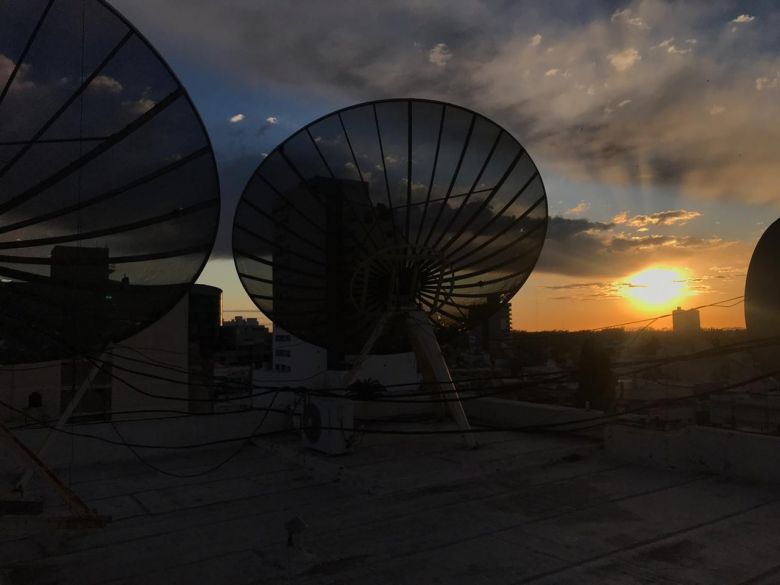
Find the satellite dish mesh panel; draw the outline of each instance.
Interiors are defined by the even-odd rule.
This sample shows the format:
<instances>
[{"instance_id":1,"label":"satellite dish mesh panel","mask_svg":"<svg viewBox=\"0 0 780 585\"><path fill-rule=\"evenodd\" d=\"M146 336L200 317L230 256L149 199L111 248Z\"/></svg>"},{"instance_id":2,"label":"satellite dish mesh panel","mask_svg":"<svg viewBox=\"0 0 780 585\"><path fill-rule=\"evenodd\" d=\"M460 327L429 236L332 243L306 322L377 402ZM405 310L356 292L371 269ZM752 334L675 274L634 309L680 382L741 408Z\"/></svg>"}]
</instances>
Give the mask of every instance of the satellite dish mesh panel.
<instances>
[{"instance_id":1,"label":"satellite dish mesh panel","mask_svg":"<svg viewBox=\"0 0 780 585\"><path fill-rule=\"evenodd\" d=\"M102 348L106 343L120 341L160 318L180 300L200 273L210 253L218 227L219 195L216 166L207 133L185 90L157 53L126 20L101 0L11 0L0 4L0 363L40 361Z\"/></svg>"},{"instance_id":2,"label":"satellite dish mesh panel","mask_svg":"<svg viewBox=\"0 0 780 585\"><path fill-rule=\"evenodd\" d=\"M745 296L745 314L746 326L750 332L762 337L780 335L780 296L778 292L780 288L780 218L765 231L757 244L750 262L746 279Z\"/></svg>"},{"instance_id":3,"label":"satellite dish mesh panel","mask_svg":"<svg viewBox=\"0 0 780 585\"><path fill-rule=\"evenodd\" d=\"M458 106L426 100L400 99L363 103L329 114L295 133L265 158L249 182L236 211L233 234L234 257L241 282L258 307L278 325L310 343L357 354L383 315L401 315L406 309L420 308L430 317L440 338L475 327L509 301L529 276L540 254L547 228L547 201L542 179L527 152L509 133L483 116ZM373 350L379 354L409 350L401 317L389 320Z\"/></svg>"}]
</instances>

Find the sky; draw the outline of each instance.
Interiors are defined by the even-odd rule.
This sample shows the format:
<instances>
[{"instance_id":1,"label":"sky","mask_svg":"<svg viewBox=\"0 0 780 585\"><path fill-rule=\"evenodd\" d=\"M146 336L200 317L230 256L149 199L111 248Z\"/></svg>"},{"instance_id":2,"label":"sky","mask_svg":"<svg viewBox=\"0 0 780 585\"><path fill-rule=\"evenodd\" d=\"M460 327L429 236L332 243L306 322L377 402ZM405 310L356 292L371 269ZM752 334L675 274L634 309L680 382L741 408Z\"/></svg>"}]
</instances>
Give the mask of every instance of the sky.
<instances>
[{"instance_id":1,"label":"sky","mask_svg":"<svg viewBox=\"0 0 780 585\"><path fill-rule=\"evenodd\" d=\"M218 159L223 195L221 227L215 250L199 281L223 288L225 318L238 314L258 316L236 277L229 244L233 213L244 184L265 155L300 127L329 112L365 100L393 97L437 98L473 109L503 126L524 145L538 166L548 194L550 217L548 237L534 273L513 300L513 328L531 330L598 328L665 314L678 305L684 308L706 305L742 295L749 258L761 233L780 215L780 35L780 8L772 1L531 2L461 0L455 3L420 0L368 3L356 0L276 2L251 0L113 0L113 4L160 50L187 88L208 129ZM702 308L703 327L744 327L743 307ZM670 319L659 319L654 327L671 327Z\"/></svg>"}]
</instances>

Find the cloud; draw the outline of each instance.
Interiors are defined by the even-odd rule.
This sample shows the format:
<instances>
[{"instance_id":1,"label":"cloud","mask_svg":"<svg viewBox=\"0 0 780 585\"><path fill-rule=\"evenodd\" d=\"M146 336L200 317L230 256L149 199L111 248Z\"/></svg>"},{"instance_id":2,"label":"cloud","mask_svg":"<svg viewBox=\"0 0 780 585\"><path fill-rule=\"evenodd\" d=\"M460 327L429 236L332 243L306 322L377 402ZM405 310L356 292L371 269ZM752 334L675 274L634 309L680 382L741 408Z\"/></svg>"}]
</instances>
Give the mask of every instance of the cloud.
<instances>
[{"instance_id":1,"label":"cloud","mask_svg":"<svg viewBox=\"0 0 780 585\"><path fill-rule=\"evenodd\" d=\"M641 56L635 48L628 48L624 50L616 53L608 53L608 59L610 63L617 71L622 72L630 70L637 62L641 60Z\"/></svg>"},{"instance_id":2,"label":"cloud","mask_svg":"<svg viewBox=\"0 0 780 585\"><path fill-rule=\"evenodd\" d=\"M651 28L641 17L635 16L631 16L631 9L624 9L622 10L616 10L611 17L611 22L616 23L620 23L634 27L641 30L648 30Z\"/></svg>"},{"instance_id":3,"label":"cloud","mask_svg":"<svg viewBox=\"0 0 780 585\"><path fill-rule=\"evenodd\" d=\"M718 115L723 113L726 109L724 106L720 105L714 105L710 107L709 111L710 115Z\"/></svg>"},{"instance_id":4,"label":"cloud","mask_svg":"<svg viewBox=\"0 0 780 585\"><path fill-rule=\"evenodd\" d=\"M726 243L720 238L701 238L690 236L684 236L680 237L674 236L652 234L654 235L619 235L612 238L610 242L610 249L614 251L626 251L634 249L639 250L647 250L656 249L660 247L681 249L688 248L695 248L699 249L714 246L718 246Z\"/></svg>"},{"instance_id":5,"label":"cloud","mask_svg":"<svg viewBox=\"0 0 780 585\"><path fill-rule=\"evenodd\" d=\"M679 47L674 44L674 36L663 41L652 47L652 49L664 49L669 54L685 55L691 53L693 46L697 43L696 39L689 39L684 42L689 46L685 47Z\"/></svg>"},{"instance_id":6,"label":"cloud","mask_svg":"<svg viewBox=\"0 0 780 585\"><path fill-rule=\"evenodd\" d=\"M245 119L245 115L242 113L240 113L233 116L228 119L228 122L233 123L237 123L241 122Z\"/></svg>"},{"instance_id":7,"label":"cloud","mask_svg":"<svg viewBox=\"0 0 780 585\"><path fill-rule=\"evenodd\" d=\"M15 65L13 61L5 55L0 53L0 80L5 82L11 74L13 70Z\"/></svg>"},{"instance_id":8,"label":"cloud","mask_svg":"<svg viewBox=\"0 0 780 585\"><path fill-rule=\"evenodd\" d=\"M122 102L122 104L132 115L138 116L142 115L153 108L156 104L156 101L144 96L136 100Z\"/></svg>"},{"instance_id":9,"label":"cloud","mask_svg":"<svg viewBox=\"0 0 780 585\"><path fill-rule=\"evenodd\" d=\"M555 76L559 73L559 69L555 68L553 68L548 70L544 73L545 78L546 77L551 77Z\"/></svg>"},{"instance_id":10,"label":"cloud","mask_svg":"<svg viewBox=\"0 0 780 585\"><path fill-rule=\"evenodd\" d=\"M675 45L670 45L667 49L667 53L671 54L684 55L689 53L693 50L690 47L680 48Z\"/></svg>"},{"instance_id":11,"label":"cloud","mask_svg":"<svg viewBox=\"0 0 780 585\"><path fill-rule=\"evenodd\" d=\"M620 281L601 281L599 282L580 282L554 286L546 286L545 289L555 291L565 291L571 293L567 295L551 297L551 300L567 300L571 299L582 300L596 300L615 299L622 298L624 289L634 286L629 283Z\"/></svg>"},{"instance_id":12,"label":"cloud","mask_svg":"<svg viewBox=\"0 0 780 585\"><path fill-rule=\"evenodd\" d=\"M757 91L762 91L765 89L776 89L780 84L780 72L775 75L775 78L765 77L760 77L755 80L755 87Z\"/></svg>"},{"instance_id":13,"label":"cloud","mask_svg":"<svg viewBox=\"0 0 780 585\"><path fill-rule=\"evenodd\" d=\"M618 11L599 2L581 2L569 5L506 3L472 0L454 3L406 1L379 3L367 12L357 0L329 3L307 2L273 3L231 0L231 11L207 0L117 0L115 4L159 45L249 85L272 87L319 100L325 109L388 96L411 95L459 103L495 119L541 159L549 171L575 181L584 180L676 190L681 196L780 204L780 125L766 122L780 118L780 100L775 99L774 75L780 68L776 48L765 38L742 44L711 23L725 21L721 2L672 3L661 0L627 0ZM447 52L461 57L446 62L446 75L426 58L439 39L447 39ZM554 83L531 83L552 69L561 69ZM715 125L708 109L712 103L725 108ZM639 17L650 30L622 21ZM339 31L329 37L324 51L322 30ZM632 97L630 108L616 108L628 96ZM420 38L418 46L402 39ZM163 24L176 20L175 31Z\"/></svg>"},{"instance_id":14,"label":"cloud","mask_svg":"<svg viewBox=\"0 0 780 585\"><path fill-rule=\"evenodd\" d=\"M97 75L92 81L89 86L89 89L93 91L104 91L110 93L117 94L122 92L124 88L122 84L117 80L109 76L103 75Z\"/></svg>"},{"instance_id":15,"label":"cloud","mask_svg":"<svg viewBox=\"0 0 780 585\"><path fill-rule=\"evenodd\" d=\"M749 23L755 20L755 16L747 14L741 14L733 19L730 23L743 24Z\"/></svg>"},{"instance_id":16,"label":"cloud","mask_svg":"<svg viewBox=\"0 0 780 585\"><path fill-rule=\"evenodd\" d=\"M533 47L539 46L541 44L543 37L541 34L536 34L532 36L530 42L529 40L529 45Z\"/></svg>"},{"instance_id":17,"label":"cloud","mask_svg":"<svg viewBox=\"0 0 780 585\"><path fill-rule=\"evenodd\" d=\"M31 67L27 64L23 64L19 69L12 85L9 91L16 92L34 88L35 84L27 78ZM15 67L15 62L4 54L0 53L0 87L4 86L6 82L10 77Z\"/></svg>"},{"instance_id":18,"label":"cloud","mask_svg":"<svg viewBox=\"0 0 780 585\"><path fill-rule=\"evenodd\" d=\"M585 212L590 208L590 204L584 201L582 201L575 206L569 209L564 213L567 215L579 215Z\"/></svg>"},{"instance_id":19,"label":"cloud","mask_svg":"<svg viewBox=\"0 0 780 585\"><path fill-rule=\"evenodd\" d=\"M701 216L701 213L696 211L689 211L682 209L657 212L649 215L635 215L630 218L628 212L622 212L614 216L612 220L615 225L624 225L637 228L645 228L651 226L661 226L684 225L690 221Z\"/></svg>"},{"instance_id":20,"label":"cloud","mask_svg":"<svg viewBox=\"0 0 780 585\"><path fill-rule=\"evenodd\" d=\"M717 237L704 238L655 234L634 234L615 230L620 227L628 227L618 223L607 223L591 221L583 218L571 219L553 215L549 221L547 237L537 268L539 272L570 276L603 277L622 277L645 267L651 262L660 259L672 263L700 255L705 251L710 252L732 246L734 242Z\"/></svg>"},{"instance_id":21,"label":"cloud","mask_svg":"<svg viewBox=\"0 0 780 585\"><path fill-rule=\"evenodd\" d=\"M584 233L594 233L604 231L611 228L613 224L593 221L586 219L569 219L558 216L553 216L549 218L548 234L548 238L561 241L570 239Z\"/></svg>"},{"instance_id":22,"label":"cloud","mask_svg":"<svg viewBox=\"0 0 780 585\"><path fill-rule=\"evenodd\" d=\"M631 103L632 100L630 99L625 99L618 103L618 108L622 108Z\"/></svg>"},{"instance_id":23,"label":"cloud","mask_svg":"<svg viewBox=\"0 0 780 585\"><path fill-rule=\"evenodd\" d=\"M258 129L257 134L260 135L264 134L265 132L273 126L278 124L278 117L274 116L268 116L265 120L262 126Z\"/></svg>"},{"instance_id":24,"label":"cloud","mask_svg":"<svg viewBox=\"0 0 780 585\"><path fill-rule=\"evenodd\" d=\"M445 43L438 43L429 51L428 58L429 62L439 67L445 67L452 57L452 54Z\"/></svg>"}]
</instances>

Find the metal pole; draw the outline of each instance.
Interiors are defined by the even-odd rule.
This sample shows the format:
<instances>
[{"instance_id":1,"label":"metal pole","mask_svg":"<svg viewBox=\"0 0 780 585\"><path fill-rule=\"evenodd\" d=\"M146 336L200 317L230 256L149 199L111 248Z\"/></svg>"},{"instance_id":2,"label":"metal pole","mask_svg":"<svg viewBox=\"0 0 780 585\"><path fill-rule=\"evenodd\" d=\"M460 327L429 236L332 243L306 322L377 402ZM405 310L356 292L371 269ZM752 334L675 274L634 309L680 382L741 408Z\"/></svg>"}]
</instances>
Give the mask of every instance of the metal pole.
<instances>
[{"instance_id":1,"label":"metal pole","mask_svg":"<svg viewBox=\"0 0 780 585\"><path fill-rule=\"evenodd\" d=\"M426 314L418 310L408 312L406 320L406 329L420 368L426 381L437 384L449 408L450 413L460 429L465 431L463 436L468 448L476 448L478 444L474 435L468 432L471 428L469 422L434 332L432 323Z\"/></svg>"},{"instance_id":2,"label":"metal pole","mask_svg":"<svg viewBox=\"0 0 780 585\"><path fill-rule=\"evenodd\" d=\"M70 402L61 415L54 427L50 429L37 453L38 458L44 457L48 450L55 432L64 428L68 421L90 387L101 368L101 364L105 363L105 358L109 352L107 350L100 356L98 363L92 362L93 366L83 382L79 387ZM34 471L32 467L28 468L15 483L14 490L24 493L23 492L33 475ZM76 368L74 367L74 378L76 373Z\"/></svg>"},{"instance_id":3,"label":"metal pole","mask_svg":"<svg viewBox=\"0 0 780 585\"><path fill-rule=\"evenodd\" d=\"M345 377L344 384L345 391L355 380L359 372L360 368L373 348L383 331L390 314L383 313L377 322L372 332L364 344L360 353Z\"/></svg>"},{"instance_id":4,"label":"metal pole","mask_svg":"<svg viewBox=\"0 0 780 585\"><path fill-rule=\"evenodd\" d=\"M93 514L86 505L74 492L70 490L58 476L44 464L38 456L15 436L4 424L0 422L0 436L6 439L17 452L22 460L32 465L35 470L39 472L42 478L47 481L62 498L74 513L84 516L90 516Z\"/></svg>"}]
</instances>

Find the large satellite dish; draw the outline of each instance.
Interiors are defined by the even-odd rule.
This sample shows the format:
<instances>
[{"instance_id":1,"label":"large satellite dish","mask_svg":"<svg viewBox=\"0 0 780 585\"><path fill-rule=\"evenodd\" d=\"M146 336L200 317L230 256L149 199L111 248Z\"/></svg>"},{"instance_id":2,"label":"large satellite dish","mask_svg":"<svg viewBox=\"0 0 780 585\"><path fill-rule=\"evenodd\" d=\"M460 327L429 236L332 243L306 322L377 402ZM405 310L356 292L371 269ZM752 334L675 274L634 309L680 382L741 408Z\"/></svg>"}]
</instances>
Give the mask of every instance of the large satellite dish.
<instances>
[{"instance_id":1,"label":"large satellite dish","mask_svg":"<svg viewBox=\"0 0 780 585\"><path fill-rule=\"evenodd\" d=\"M207 133L186 91L156 51L123 17L101 0L10 0L0 4L0 363L37 361L97 350L141 330L170 310L196 280L210 253L218 227L219 193L216 165Z\"/></svg>"},{"instance_id":2,"label":"large satellite dish","mask_svg":"<svg viewBox=\"0 0 780 585\"><path fill-rule=\"evenodd\" d=\"M745 296L745 318L747 328L751 334L760 337L780 336L780 272L780 218L765 231L757 244L750 262L746 279Z\"/></svg>"},{"instance_id":3,"label":"large satellite dish","mask_svg":"<svg viewBox=\"0 0 780 585\"><path fill-rule=\"evenodd\" d=\"M385 353L409 351L408 335L398 327L404 309L417 308L429 316L441 340L474 327L509 301L527 279L541 251L547 227L547 203L542 178L527 152L508 132L481 115L451 104L417 99L396 99L360 104L323 117L292 135L264 159L246 187L236 212L233 235L234 258L241 281L254 302L273 322L310 343L351 353L359 352L379 321L392 314L372 351Z\"/></svg>"},{"instance_id":4,"label":"large satellite dish","mask_svg":"<svg viewBox=\"0 0 780 585\"><path fill-rule=\"evenodd\" d=\"M334 112L301 129L273 150L262 162L245 189L235 215L233 235L234 260L243 285L258 307L276 324L304 340L328 349L329 368L338 369L346 354L388 353L414 350L423 373L436 382L452 383L436 341L473 328L507 303L528 278L540 254L547 228L547 199L540 174L527 152L509 133L483 116L452 104L416 99L396 99L365 103ZM465 419L461 408L456 418Z\"/></svg>"}]
</instances>

